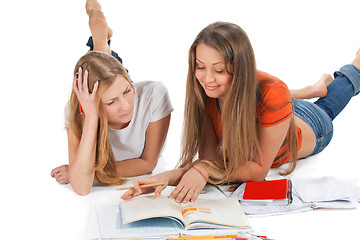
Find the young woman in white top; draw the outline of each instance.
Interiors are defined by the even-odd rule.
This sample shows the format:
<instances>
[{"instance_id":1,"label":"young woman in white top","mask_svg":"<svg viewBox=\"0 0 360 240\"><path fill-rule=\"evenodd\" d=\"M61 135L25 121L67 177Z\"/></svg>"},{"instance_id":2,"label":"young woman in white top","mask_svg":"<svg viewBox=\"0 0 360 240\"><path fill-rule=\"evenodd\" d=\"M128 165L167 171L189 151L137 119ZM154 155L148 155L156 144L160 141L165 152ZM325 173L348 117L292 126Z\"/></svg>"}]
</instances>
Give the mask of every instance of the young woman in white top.
<instances>
[{"instance_id":1,"label":"young woman in white top","mask_svg":"<svg viewBox=\"0 0 360 240\"><path fill-rule=\"evenodd\" d=\"M89 24L92 35L88 43L92 50L78 60L74 72L73 87L70 100L66 110L66 127L68 138L69 164L58 167L52 170L51 175L61 184L70 183L74 191L82 196L88 194L92 187L95 179L105 184L123 184L125 177L129 177L151 173L155 167L165 142L170 121L170 116L173 109L165 86L158 82L141 82L133 84L126 70L121 63L121 59L110 49L108 42L113 32L108 26L100 5L96 0L88 0L86 4L86 11L89 16Z\"/></svg>"}]
</instances>

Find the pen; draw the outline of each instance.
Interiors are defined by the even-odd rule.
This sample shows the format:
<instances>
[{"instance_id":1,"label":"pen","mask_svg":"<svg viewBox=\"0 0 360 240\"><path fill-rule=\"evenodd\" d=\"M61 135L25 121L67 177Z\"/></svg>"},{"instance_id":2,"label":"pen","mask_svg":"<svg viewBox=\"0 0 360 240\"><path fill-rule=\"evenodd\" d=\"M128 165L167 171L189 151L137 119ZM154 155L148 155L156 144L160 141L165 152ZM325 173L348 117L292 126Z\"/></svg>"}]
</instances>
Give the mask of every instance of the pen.
<instances>
[{"instance_id":1,"label":"pen","mask_svg":"<svg viewBox=\"0 0 360 240\"><path fill-rule=\"evenodd\" d=\"M139 187L150 187L161 186L165 185L164 183L160 182L159 183L155 183L142 185L139 185ZM135 187L133 186L129 187L125 187L116 189L117 190L127 190L132 189Z\"/></svg>"}]
</instances>

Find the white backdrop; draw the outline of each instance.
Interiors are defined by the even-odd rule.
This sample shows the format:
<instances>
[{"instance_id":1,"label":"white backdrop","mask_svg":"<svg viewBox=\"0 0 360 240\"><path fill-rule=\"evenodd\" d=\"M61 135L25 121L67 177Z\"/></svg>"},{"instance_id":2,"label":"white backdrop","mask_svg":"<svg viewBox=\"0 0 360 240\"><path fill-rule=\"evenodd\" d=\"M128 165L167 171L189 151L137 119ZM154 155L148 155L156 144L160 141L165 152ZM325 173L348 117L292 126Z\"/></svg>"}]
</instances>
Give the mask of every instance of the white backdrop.
<instances>
[{"instance_id":1,"label":"white backdrop","mask_svg":"<svg viewBox=\"0 0 360 240\"><path fill-rule=\"evenodd\" d=\"M63 122L63 110L70 93L73 68L78 58L88 50L85 44L90 33L84 8L84 1L29 1L21 0L2 3L0 19L1 73L1 167L0 180L1 184L0 213L2 224L0 228L1 238L14 239L84 239L93 193L85 197L77 196L67 187L59 185L50 176L50 171L55 167L67 163L67 140ZM112 47L122 58L134 81L151 80L161 81L167 86L174 108L166 147L160 164L162 168L172 168L178 160L187 68L187 52L197 33L208 24L217 21L229 21L240 25L248 34L256 54L258 68L278 77L287 83L290 89L314 83L325 72L332 73L343 65L351 61L360 45L359 16L360 3L356 0L330 1L247 1L225 0L145 1L102 0L101 3L109 24L113 30ZM335 131L333 140L327 149L319 155L300 162L294 176L299 177L330 175L341 178L358 177L360 168L358 151L360 130L358 126L360 111L360 96L352 100L346 109L334 122ZM319 210L306 213L249 220L257 233L278 239L326 239L345 239L358 233L354 221L360 218L360 210L338 211L328 211Z\"/></svg>"}]
</instances>

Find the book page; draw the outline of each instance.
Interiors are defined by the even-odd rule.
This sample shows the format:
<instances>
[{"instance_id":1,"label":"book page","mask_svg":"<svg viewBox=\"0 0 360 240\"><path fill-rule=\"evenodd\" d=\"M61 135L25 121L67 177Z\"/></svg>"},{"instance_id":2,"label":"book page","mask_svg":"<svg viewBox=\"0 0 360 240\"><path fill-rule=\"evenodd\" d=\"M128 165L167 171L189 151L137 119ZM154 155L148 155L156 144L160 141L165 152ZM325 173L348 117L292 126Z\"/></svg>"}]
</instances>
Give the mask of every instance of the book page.
<instances>
[{"instance_id":1,"label":"book page","mask_svg":"<svg viewBox=\"0 0 360 240\"><path fill-rule=\"evenodd\" d=\"M139 238L152 237L179 236L180 230L178 229L183 227L175 222L165 218L160 218L150 219L132 223L127 224L123 224L121 210L119 205L96 205L95 208L97 219L99 225L100 235L96 238L110 238L108 239L117 238Z\"/></svg>"},{"instance_id":2,"label":"book page","mask_svg":"<svg viewBox=\"0 0 360 240\"><path fill-rule=\"evenodd\" d=\"M183 222L183 219L180 208L180 205L173 200L168 198L165 196L156 197L155 195L146 195L140 197L121 202L120 205L122 210L124 223L129 223L137 221L144 219L160 217L164 217L176 219L180 222Z\"/></svg>"},{"instance_id":3,"label":"book page","mask_svg":"<svg viewBox=\"0 0 360 240\"><path fill-rule=\"evenodd\" d=\"M357 179L347 179L343 180L334 178L334 177L327 176L325 177L316 178L310 179L299 179L293 180L293 185L297 192L300 196L303 201L308 202L326 202L340 200L347 200L351 199L356 191L357 183Z\"/></svg>"},{"instance_id":4,"label":"book page","mask_svg":"<svg viewBox=\"0 0 360 240\"><path fill-rule=\"evenodd\" d=\"M247 218L238 201L236 197L231 198L215 199L199 199L194 203L181 204L183 216L184 216L185 225L187 229L202 228L248 228L249 224Z\"/></svg>"},{"instance_id":5,"label":"book page","mask_svg":"<svg viewBox=\"0 0 360 240\"><path fill-rule=\"evenodd\" d=\"M98 217L96 211L96 207L92 205L91 212L88 225L87 234L87 239L94 239L101 238L100 227L98 221Z\"/></svg>"}]
</instances>

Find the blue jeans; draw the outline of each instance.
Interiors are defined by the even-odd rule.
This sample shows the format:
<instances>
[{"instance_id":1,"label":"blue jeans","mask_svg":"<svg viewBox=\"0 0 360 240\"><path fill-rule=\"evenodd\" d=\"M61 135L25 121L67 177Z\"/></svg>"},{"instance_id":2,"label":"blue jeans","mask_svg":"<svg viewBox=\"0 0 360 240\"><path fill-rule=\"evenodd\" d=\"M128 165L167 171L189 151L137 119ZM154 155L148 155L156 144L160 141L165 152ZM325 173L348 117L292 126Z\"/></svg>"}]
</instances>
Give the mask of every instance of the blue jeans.
<instances>
[{"instance_id":1,"label":"blue jeans","mask_svg":"<svg viewBox=\"0 0 360 240\"><path fill-rule=\"evenodd\" d=\"M333 134L333 127L332 122L336 117L345 107L353 96L359 94L360 90L360 70L353 65L345 65L338 71L334 73L334 80L328 87L328 92L326 96L317 100L317 101L313 103L298 99L292 99L295 115L305 121L314 131L316 138L316 146L310 156L321 152L331 141Z\"/></svg>"}]
</instances>

